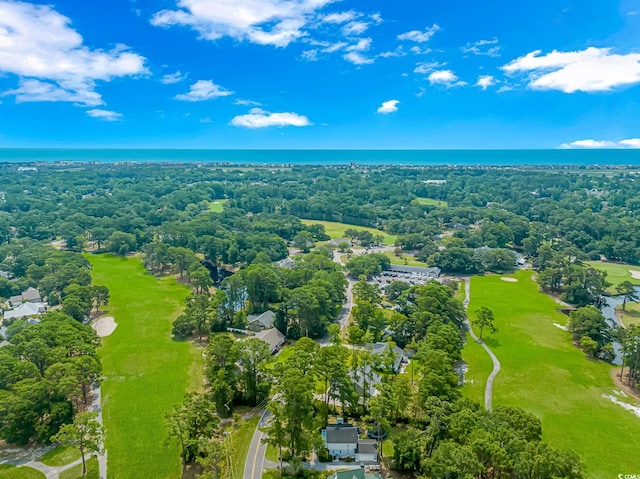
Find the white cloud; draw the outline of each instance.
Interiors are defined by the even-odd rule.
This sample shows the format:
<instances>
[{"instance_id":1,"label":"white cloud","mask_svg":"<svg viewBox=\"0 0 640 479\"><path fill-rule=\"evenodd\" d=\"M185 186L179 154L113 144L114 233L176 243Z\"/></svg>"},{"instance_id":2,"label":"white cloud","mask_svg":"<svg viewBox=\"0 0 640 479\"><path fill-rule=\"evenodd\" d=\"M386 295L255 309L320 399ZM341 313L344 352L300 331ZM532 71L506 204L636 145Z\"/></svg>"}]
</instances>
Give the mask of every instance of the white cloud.
<instances>
[{"instance_id":1,"label":"white cloud","mask_svg":"<svg viewBox=\"0 0 640 479\"><path fill-rule=\"evenodd\" d=\"M622 140L618 143L626 147L633 148L640 148L640 138L635 138L631 139Z\"/></svg>"},{"instance_id":2,"label":"white cloud","mask_svg":"<svg viewBox=\"0 0 640 479\"><path fill-rule=\"evenodd\" d=\"M164 84L173 84L178 83L188 78L188 75L186 74L181 73L180 71L176 71L175 73L169 74L164 75L160 81Z\"/></svg>"},{"instance_id":3,"label":"white cloud","mask_svg":"<svg viewBox=\"0 0 640 479\"><path fill-rule=\"evenodd\" d=\"M178 100L194 102L204 101L226 96L233 95L234 91L227 90L209 80L200 80L190 86L190 91L184 94L177 94L174 98Z\"/></svg>"},{"instance_id":4,"label":"white cloud","mask_svg":"<svg viewBox=\"0 0 640 479\"><path fill-rule=\"evenodd\" d=\"M591 139L579 140L568 143L563 143L559 148L580 149L609 149L640 148L640 138L634 138L630 139L626 139L617 141L607 140L597 140Z\"/></svg>"},{"instance_id":5,"label":"white cloud","mask_svg":"<svg viewBox=\"0 0 640 479\"><path fill-rule=\"evenodd\" d=\"M14 95L17 103L28 102L72 102L80 105L91 106L96 106L104 104L100 94L88 88L83 88L69 89L61 88L58 84L32 79L21 79L18 88L4 92L2 96Z\"/></svg>"},{"instance_id":6,"label":"white cloud","mask_svg":"<svg viewBox=\"0 0 640 479\"><path fill-rule=\"evenodd\" d=\"M416 67L412 72L420 74L425 74L433 71L444 66L448 63L444 62L419 62Z\"/></svg>"},{"instance_id":7,"label":"white cloud","mask_svg":"<svg viewBox=\"0 0 640 479\"><path fill-rule=\"evenodd\" d=\"M410 51L413 53L417 55L422 55L432 53L433 50L429 48L422 48L416 45L412 47L411 46Z\"/></svg>"},{"instance_id":8,"label":"white cloud","mask_svg":"<svg viewBox=\"0 0 640 479\"><path fill-rule=\"evenodd\" d=\"M490 87L495 85L496 81L494 77L490 75L482 75L480 76L479 76L477 81L475 85L476 86L480 87L482 90L486 90Z\"/></svg>"},{"instance_id":9,"label":"white cloud","mask_svg":"<svg viewBox=\"0 0 640 479\"><path fill-rule=\"evenodd\" d=\"M437 31L441 30L440 26L435 23L432 27L428 27L423 31L417 30L406 32L397 36L397 40L408 41L412 41L418 43L423 43L429 41Z\"/></svg>"},{"instance_id":10,"label":"white cloud","mask_svg":"<svg viewBox=\"0 0 640 479\"><path fill-rule=\"evenodd\" d=\"M461 51L465 53L472 53L475 55L495 57L499 57L500 55L501 46L498 45L498 39L494 37L493 39L489 40L480 40L473 43L467 43L465 47L461 47Z\"/></svg>"},{"instance_id":11,"label":"white cloud","mask_svg":"<svg viewBox=\"0 0 640 479\"><path fill-rule=\"evenodd\" d=\"M377 109L377 113L386 114L392 113L398 111L398 108L399 100L390 100L382 103L380 107Z\"/></svg>"},{"instance_id":12,"label":"white cloud","mask_svg":"<svg viewBox=\"0 0 640 479\"><path fill-rule=\"evenodd\" d=\"M327 46L327 47L322 49L322 52L327 53L333 53L342 49L348 46L349 45L345 42L337 42Z\"/></svg>"},{"instance_id":13,"label":"white cloud","mask_svg":"<svg viewBox=\"0 0 640 479\"><path fill-rule=\"evenodd\" d=\"M114 78L147 73L144 57L129 51L124 45L118 45L110 51L91 49L83 44L83 37L70 26L70 19L56 12L52 7L17 1L0 0L0 73L10 73L20 77L20 87L4 94L15 94L17 101L67 101L89 106L104 104L100 94L96 92L96 81L109 81Z\"/></svg>"},{"instance_id":14,"label":"white cloud","mask_svg":"<svg viewBox=\"0 0 640 479\"><path fill-rule=\"evenodd\" d=\"M362 38L355 44L351 45L345 49L348 51L366 51L370 49L372 43L372 39L370 38Z\"/></svg>"},{"instance_id":15,"label":"white cloud","mask_svg":"<svg viewBox=\"0 0 640 479\"><path fill-rule=\"evenodd\" d=\"M343 57L344 59L356 65L372 64L375 60L373 58L369 58L362 55L362 54L355 51L344 54Z\"/></svg>"},{"instance_id":16,"label":"white cloud","mask_svg":"<svg viewBox=\"0 0 640 479\"><path fill-rule=\"evenodd\" d=\"M437 84L441 84L449 88L462 86L466 85L466 82L460 81L453 71L449 70L439 70L431 73L427 78L432 85Z\"/></svg>"},{"instance_id":17,"label":"white cloud","mask_svg":"<svg viewBox=\"0 0 640 479\"><path fill-rule=\"evenodd\" d=\"M374 13L375 14L372 14L368 17L377 25L383 23L383 20L380 13Z\"/></svg>"},{"instance_id":18,"label":"white cloud","mask_svg":"<svg viewBox=\"0 0 640 479\"><path fill-rule=\"evenodd\" d=\"M116 121L122 118L122 114L117 112L108 110L100 109L91 109L86 112L90 117L101 119L105 121Z\"/></svg>"},{"instance_id":19,"label":"white cloud","mask_svg":"<svg viewBox=\"0 0 640 479\"><path fill-rule=\"evenodd\" d=\"M234 101L234 105L249 106L261 106L261 103L257 102L257 101L242 99L237 99Z\"/></svg>"},{"instance_id":20,"label":"white cloud","mask_svg":"<svg viewBox=\"0 0 640 479\"><path fill-rule=\"evenodd\" d=\"M318 51L317 49L314 49L310 50L306 50L301 53L301 55L300 59L304 61L308 61L310 62L317 61L318 59Z\"/></svg>"},{"instance_id":21,"label":"white cloud","mask_svg":"<svg viewBox=\"0 0 640 479\"><path fill-rule=\"evenodd\" d=\"M355 11L349 11L341 12L329 14L321 17L321 21L327 23L342 24L354 20L358 16Z\"/></svg>"},{"instance_id":22,"label":"white cloud","mask_svg":"<svg viewBox=\"0 0 640 479\"><path fill-rule=\"evenodd\" d=\"M514 60L501 68L508 73L528 72L528 86L533 89L542 90L557 90L567 93L579 91L587 92L608 91L615 88L640 83L640 53L618 54L611 53L611 49L590 47L584 50L569 52L559 52L555 50L545 55L539 50L530 53Z\"/></svg>"},{"instance_id":23,"label":"white cloud","mask_svg":"<svg viewBox=\"0 0 640 479\"><path fill-rule=\"evenodd\" d=\"M290 126L301 127L308 126L311 124L306 116L291 112L272 113L258 108L253 108L248 114L236 116L231 120L231 124L235 126L255 129L275 126L280 127Z\"/></svg>"},{"instance_id":24,"label":"white cloud","mask_svg":"<svg viewBox=\"0 0 640 479\"><path fill-rule=\"evenodd\" d=\"M403 57L407 55L407 54L403 49L401 45L400 45L393 51L389 51L383 52L378 54L377 57L385 58L396 57Z\"/></svg>"},{"instance_id":25,"label":"white cloud","mask_svg":"<svg viewBox=\"0 0 640 479\"><path fill-rule=\"evenodd\" d=\"M372 42L371 38L362 38L355 44L351 45L345 48L348 53L342 55L344 59L356 65L371 64L375 61L373 58L367 57L360 53L370 49Z\"/></svg>"},{"instance_id":26,"label":"white cloud","mask_svg":"<svg viewBox=\"0 0 640 479\"><path fill-rule=\"evenodd\" d=\"M190 27L199 33L204 40L216 40L226 36L242 41L284 47L305 35L304 27L318 16L318 11L335 0L297 0L293 1L275 0L178 0L176 10L163 10L156 13L150 22L155 26L166 27L178 25Z\"/></svg>"},{"instance_id":27,"label":"white cloud","mask_svg":"<svg viewBox=\"0 0 640 479\"><path fill-rule=\"evenodd\" d=\"M369 24L365 22L359 21L352 21L345 25L342 29L342 33L346 36L359 35L365 32L369 28Z\"/></svg>"}]
</instances>

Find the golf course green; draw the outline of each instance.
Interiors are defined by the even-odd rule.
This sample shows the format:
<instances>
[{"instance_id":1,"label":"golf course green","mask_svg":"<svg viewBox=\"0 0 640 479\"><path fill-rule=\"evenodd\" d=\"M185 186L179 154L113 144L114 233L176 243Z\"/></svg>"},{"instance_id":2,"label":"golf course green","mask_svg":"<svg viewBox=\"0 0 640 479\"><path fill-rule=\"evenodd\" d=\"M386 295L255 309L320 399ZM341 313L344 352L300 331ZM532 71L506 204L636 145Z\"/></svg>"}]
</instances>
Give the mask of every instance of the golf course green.
<instances>
[{"instance_id":1,"label":"golf course green","mask_svg":"<svg viewBox=\"0 0 640 479\"><path fill-rule=\"evenodd\" d=\"M324 226L326 234L332 239L345 238L345 231L348 229L353 229L361 231L368 231L375 235L383 235L383 243L386 245L394 245L397 236L387 234L384 231L373 228L353 225L337 222L310 220L303 220L300 221L305 225L320 224Z\"/></svg>"},{"instance_id":2,"label":"golf course green","mask_svg":"<svg viewBox=\"0 0 640 479\"><path fill-rule=\"evenodd\" d=\"M115 479L139 478L172 479L179 477L181 469L177 444L166 444L168 435L163 416L180 402L188 389L195 389L202 384L201 362L200 355L191 343L173 341L171 337L171 323L179 314L189 289L169 277L159 280L147 273L139 258L124 258L108 255L86 255L91 263L94 284L108 286L111 297L106 313L116 319L117 327L111 335L103 338L103 345L100 349L104 379L102 385L105 444L108 455L108 477Z\"/></svg>"},{"instance_id":3,"label":"golf course green","mask_svg":"<svg viewBox=\"0 0 640 479\"><path fill-rule=\"evenodd\" d=\"M607 281L612 285L608 288L608 292L612 294L618 294L615 289L617 285L625 281L629 281L633 284L640 285L640 266L631 265L622 263L615 263L599 261L589 261L588 264L596 269L607 272ZM637 273L632 274L633 270Z\"/></svg>"},{"instance_id":4,"label":"golf course green","mask_svg":"<svg viewBox=\"0 0 640 479\"><path fill-rule=\"evenodd\" d=\"M551 298L539 292L537 284L531 279L532 271L522 271L512 276L518 282L506 282L498 276L472 277L471 284L470 318L483 305L493 311L498 332L492 335L485 332L485 341L501 362L502 368L495 381L493 393L493 405L519 406L535 414L542 419L544 439L553 446L573 450L581 457L587 467L587 476L594 479L608 479L637 470L640 429L640 418L610 400L607 396L611 396L622 402L637 404L635 400L616 393L614 384L610 376L611 365L591 360L572 344L570 334L559 327L566 324L568 318L555 309L559 307ZM484 385L491 369L489 359L481 357L481 349L472 341L467 343L464 354L473 383L464 387L464 394L483 403Z\"/></svg>"}]
</instances>

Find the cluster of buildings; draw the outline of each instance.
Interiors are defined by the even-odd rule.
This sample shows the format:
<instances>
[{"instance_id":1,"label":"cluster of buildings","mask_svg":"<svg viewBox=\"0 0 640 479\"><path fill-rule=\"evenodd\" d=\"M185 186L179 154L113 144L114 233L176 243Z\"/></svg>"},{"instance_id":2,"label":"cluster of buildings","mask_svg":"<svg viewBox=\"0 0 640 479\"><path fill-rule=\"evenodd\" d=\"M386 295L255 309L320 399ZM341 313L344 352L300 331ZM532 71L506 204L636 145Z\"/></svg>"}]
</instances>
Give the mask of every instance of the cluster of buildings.
<instances>
[{"instance_id":1,"label":"cluster of buildings","mask_svg":"<svg viewBox=\"0 0 640 479\"><path fill-rule=\"evenodd\" d=\"M3 321L0 322L0 348L9 344L7 341L2 339L6 337L8 331L6 326L18 319L26 319L29 324L36 324L40 322L39 317L46 311L48 307L47 303L42 301L40 293L38 289L30 287L19 295L11 296L5 303L3 307Z\"/></svg>"},{"instance_id":2,"label":"cluster of buildings","mask_svg":"<svg viewBox=\"0 0 640 479\"><path fill-rule=\"evenodd\" d=\"M19 295L11 296L5 305L3 317L6 323L18 319L26 319L33 323L39 322L38 317L46 311L48 307L47 303L42 301L40 293L38 289L30 287Z\"/></svg>"}]
</instances>

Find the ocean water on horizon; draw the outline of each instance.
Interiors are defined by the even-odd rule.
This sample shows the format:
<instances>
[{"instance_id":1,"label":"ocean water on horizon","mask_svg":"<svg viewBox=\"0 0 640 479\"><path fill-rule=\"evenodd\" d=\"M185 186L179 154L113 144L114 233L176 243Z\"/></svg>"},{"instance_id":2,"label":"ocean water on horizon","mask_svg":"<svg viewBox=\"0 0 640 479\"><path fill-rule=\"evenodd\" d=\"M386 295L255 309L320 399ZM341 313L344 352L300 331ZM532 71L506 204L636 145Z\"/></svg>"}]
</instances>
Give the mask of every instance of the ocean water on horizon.
<instances>
[{"instance_id":1,"label":"ocean water on horizon","mask_svg":"<svg viewBox=\"0 0 640 479\"><path fill-rule=\"evenodd\" d=\"M625 165L640 166L640 149L596 150L571 150L567 149L541 150L216 150L174 149L26 149L0 148L0 163L54 162L58 161L81 162L95 161L107 163L120 162L189 162L247 164L312 164L335 165L355 163L373 165L467 165Z\"/></svg>"}]
</instances>

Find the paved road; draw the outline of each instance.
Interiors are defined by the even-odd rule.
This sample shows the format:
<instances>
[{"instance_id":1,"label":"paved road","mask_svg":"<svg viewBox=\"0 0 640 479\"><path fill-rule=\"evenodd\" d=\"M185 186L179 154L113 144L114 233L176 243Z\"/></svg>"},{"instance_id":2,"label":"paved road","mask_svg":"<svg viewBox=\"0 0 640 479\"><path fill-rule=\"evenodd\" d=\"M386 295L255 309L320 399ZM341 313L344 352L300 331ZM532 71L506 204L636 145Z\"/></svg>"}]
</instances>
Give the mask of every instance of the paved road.
<instances>
[{"instance_id":1,"label":"paved road","mask_svg":"<svg viewBox=\"0 0 640 479\"><path fill-rule=\"evenodd\" d=\"M346 293L346 298L338 317L337 322L343 332L349 326L349 320L354 304L353 293L352 289L355 281L347 277L345 272L345 276L348 282ZM342 265L342 254L334 250L333 257L334 262ZM330 340L329 335L327 335L318 342L321 347L325 347L330 345Z\"/></svg>"},{"instance_id":2,"label":"paved road","mask_svg":"<svg viewBox=\"0 0 640 479\"><path fill-rule=\"evenodd\" d=\"M492 411L492 400L493 386L495 378L501 369L501 365L498 359L486 344L480 339L477 336L473 330L467 317L466 324L471 336L487 353L490 357L493 363L493 369L488 378L485 389L485 407L488 411ZM464 302L465 311L468 307L470 296L470 278L464 278L465 286L465 294L466 298Z\"/></svg>"},{"instance_id":3,"label":"paved road","mask_svg":"<svg viewBox=\"0 0 640 479\"><path fill-rule=\"evenodd\" d=\"M259 429L267 424L270 414L268 410L265 410L262 415L254 433L247 456L244 470L243 479L261 479L263 471L267 446L267 444L262 440L267 436Z\"/></svg>"},{"instance_id":4,"label":"paved road","mask_svg":"<svg viewBox=\"0 0 640 479\"><path fill-rule=\"evenodd\" d=\"M104 429L102 409L102 399L101 388L99 384L95 383L93 386L93 401L89 408L90 411L97 413L97 420L103 429L104 434ZM102 454L97 455L99 466L99 479L107 479L107 452L103 443L103 449Z\"/></svg>"}]
</instances>

